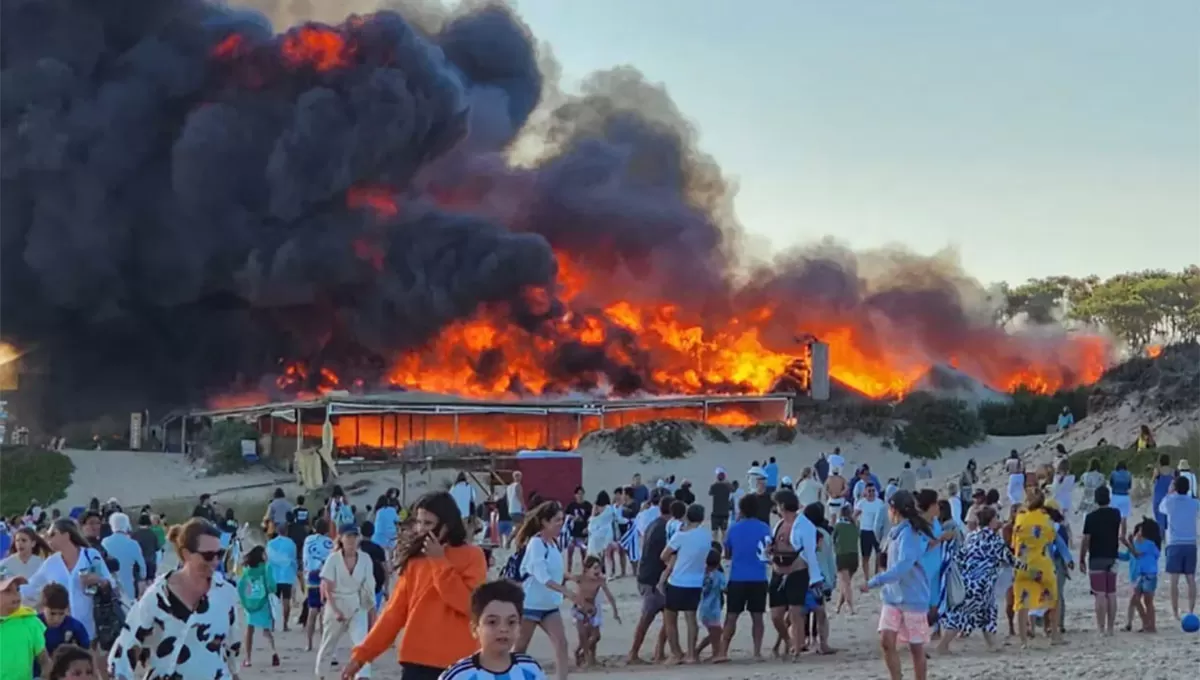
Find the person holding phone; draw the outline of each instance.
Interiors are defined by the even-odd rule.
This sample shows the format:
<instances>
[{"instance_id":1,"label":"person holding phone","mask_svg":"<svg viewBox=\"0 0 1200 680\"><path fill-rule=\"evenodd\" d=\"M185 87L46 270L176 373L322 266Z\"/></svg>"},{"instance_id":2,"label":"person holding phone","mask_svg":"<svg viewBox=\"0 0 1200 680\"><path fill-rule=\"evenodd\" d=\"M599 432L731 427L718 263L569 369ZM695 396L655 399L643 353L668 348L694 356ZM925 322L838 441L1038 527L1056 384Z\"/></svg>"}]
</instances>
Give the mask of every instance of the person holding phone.
<instances>
[{"instance_id":1,"label":"person holding phone","mask_svg":"<svg viewBox=\"0 0 1200 680\"><path fill-rule=\"evenodd\" d=\"M477 645L471 630L471 593L486 580L487 566L483 549L469 543L466 528L457 503L448 492L435 492L423 496L415 505L414 526L399 539L397 576L390 598L364 640L353 649L350 661L341 674L344 680L360 677L360 672L394 643L401 631L405 633L398 647L402 680L433 680L457 661L475 652Z\"/></svg>"}]
</instances>

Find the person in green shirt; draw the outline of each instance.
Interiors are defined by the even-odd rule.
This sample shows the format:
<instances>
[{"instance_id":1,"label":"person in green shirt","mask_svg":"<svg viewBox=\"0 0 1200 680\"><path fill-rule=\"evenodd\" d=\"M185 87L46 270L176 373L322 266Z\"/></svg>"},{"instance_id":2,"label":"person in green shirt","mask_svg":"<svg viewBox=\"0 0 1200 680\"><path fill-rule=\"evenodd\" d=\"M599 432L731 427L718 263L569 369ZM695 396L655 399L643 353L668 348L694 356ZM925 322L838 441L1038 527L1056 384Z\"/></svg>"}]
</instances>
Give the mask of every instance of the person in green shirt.
<instances>
[{"instance_id":1,"label":"person in green shirt","mask_svg":"<svg viewBox=\"0 0 1200 680\"><path fill-rule=\"evenodd\" d=\"M24 577L18 576L0 580L0 638L3 642L3 652L0 656L0 677L4 680L32 680L35 660L44 668L49 668L50 660L45 650L45 627L33 609L22 606L19 586L27 582Z\"/></svg>"},{"instance_id":2,"label":"person in green shirt","mask_svg":"<svg viewBox=\"0 0 1200 680\"><path fill-rule=\"evenodd\" d=\"M851 582L859 566L860 529L854 520L854 509L849 505L845 505L842 509L833 530L833 539L838 577L838 588L839 594L837 612L841 612L843 604L848 606L851 614L854 613Z\"/></svg>"}]
</instances>

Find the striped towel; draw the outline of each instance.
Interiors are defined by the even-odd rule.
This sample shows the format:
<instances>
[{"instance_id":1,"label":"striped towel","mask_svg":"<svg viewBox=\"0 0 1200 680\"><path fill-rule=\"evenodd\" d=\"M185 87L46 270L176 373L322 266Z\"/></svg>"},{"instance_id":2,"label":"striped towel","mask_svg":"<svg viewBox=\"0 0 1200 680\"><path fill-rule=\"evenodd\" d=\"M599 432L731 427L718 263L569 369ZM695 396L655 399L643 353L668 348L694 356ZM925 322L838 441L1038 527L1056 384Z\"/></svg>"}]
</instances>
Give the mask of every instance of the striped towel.
<instances>
[{"instance_id":1,"label":"striped towel","mask_svg":"<svg viewBox=\"0 0 1200 680\"><path fill-rule=\"evenodd\" d=\"M571 527L574 521L574 517L567 517L563 524L558 539L557 544L560 551L566 551L572 539L571 532Z\"/></svg>"},{"instance_id":2,"label":"striped towel","mask_svg":"<svg viewBox=\"0 0 1200 680\"><path fill-rule=\"evenodd\" d=\"M631 524L620 539L620 544L627 554L630 561L636 562L640 561L641 551L640 539L636 527Z\"/></svg>"}]
</instances>

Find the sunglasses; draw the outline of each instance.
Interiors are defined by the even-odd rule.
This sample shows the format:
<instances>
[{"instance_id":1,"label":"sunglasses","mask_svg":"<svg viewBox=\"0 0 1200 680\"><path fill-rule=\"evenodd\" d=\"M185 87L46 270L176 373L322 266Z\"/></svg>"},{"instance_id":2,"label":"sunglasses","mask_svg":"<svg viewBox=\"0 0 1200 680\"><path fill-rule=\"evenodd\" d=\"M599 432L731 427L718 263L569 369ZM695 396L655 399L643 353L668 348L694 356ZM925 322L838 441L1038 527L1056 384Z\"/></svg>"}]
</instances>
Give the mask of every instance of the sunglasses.
<instances>
[{"instance_id":1,"label":"sunglasses","mask_svg":"<svg viewBox=\"0 0 1200 680\"><path fill-rule=\"evenodd\" d=\"M201 557L207 562L211 562L218 561L224 558L227 550L221 549L220 550L206 551L197 551L193 553Z\"/></svg>"}]
</instances>

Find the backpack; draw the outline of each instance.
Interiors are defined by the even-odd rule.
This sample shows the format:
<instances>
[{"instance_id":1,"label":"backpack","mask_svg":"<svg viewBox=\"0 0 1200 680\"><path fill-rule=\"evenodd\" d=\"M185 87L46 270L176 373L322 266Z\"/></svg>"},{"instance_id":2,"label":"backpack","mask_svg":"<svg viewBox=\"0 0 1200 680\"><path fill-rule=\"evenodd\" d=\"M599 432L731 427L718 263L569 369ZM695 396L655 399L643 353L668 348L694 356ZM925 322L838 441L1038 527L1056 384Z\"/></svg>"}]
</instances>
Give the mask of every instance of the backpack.
<instances>
[{"instance_id":1,"label":"backpack","mask_svg":"<svg viewBox=\"0 0 1200 680\"><path fill-rule=\"evenodd\" d=\"M528 574L522 572L520 568L527 550L528 544L511 555L506 562L500 573L501 578L519 583L521 583L528 578ZM550 553L550 547L544 544L547 557Z\"/></svg>"},{"instance_id":2,"label":"backpack","mask_svg":"<svg viewBox=\"0 0 1200 680\"><path fill-rule=\"evenodd\" d=\"M354 514L348 503L340 503L336 510L335 518L336 524L340 526L354 523Z\"/></svg>"}]
</instances>

